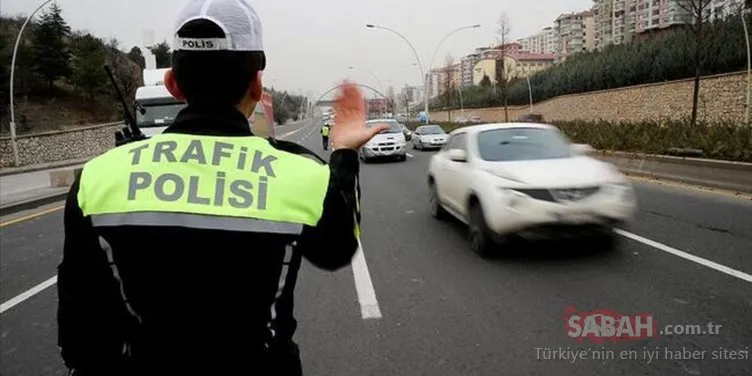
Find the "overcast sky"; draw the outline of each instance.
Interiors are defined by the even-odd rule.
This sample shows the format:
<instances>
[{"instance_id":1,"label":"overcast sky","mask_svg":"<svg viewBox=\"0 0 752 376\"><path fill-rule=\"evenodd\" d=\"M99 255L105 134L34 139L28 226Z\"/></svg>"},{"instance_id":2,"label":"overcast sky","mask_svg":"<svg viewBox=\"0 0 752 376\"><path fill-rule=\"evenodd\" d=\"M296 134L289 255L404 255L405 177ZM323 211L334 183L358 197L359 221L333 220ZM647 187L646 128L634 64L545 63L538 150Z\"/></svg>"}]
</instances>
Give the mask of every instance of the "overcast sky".
<instances>
[{"instance_id":1,"label":"overcast sky","mask_svg":"<svg viewBox=\"0 0 752 376\"><path fill-rule=\"evenodd\" d=\"M482 28L466 30L453 35L440 48L433 66L442 66L449 52L457 59L477 47L491 44L495 37L495 25L500 13L506 12L510 20L512 38L526 36L552 24L559 14L588 9L593 0L283 0L250 0L263 22L268 66L264 76L265 85L306 94L320 93L348 77L362 84L379 87L372 75L361 70L348 70L349 65L369 70L378 77L385 88L391 85L398 89L407 84L415 85L421 81L419 68L409 66L417 61L407 44L389 31L365 28L366 22L390 27L405 35L415 47L425 70L440 40L450 31L464 25L481 24ZM117 37L123 44L123 48L144 44L144 30L153 30L157 42L164 40L171 41L171 34L176 15L187 0L56 0L63 10L63 15L73 29L87 30L101 38ZM43 0L0 0L1 12L6 15L29 14Z\"/></svg>"}]
</instances>

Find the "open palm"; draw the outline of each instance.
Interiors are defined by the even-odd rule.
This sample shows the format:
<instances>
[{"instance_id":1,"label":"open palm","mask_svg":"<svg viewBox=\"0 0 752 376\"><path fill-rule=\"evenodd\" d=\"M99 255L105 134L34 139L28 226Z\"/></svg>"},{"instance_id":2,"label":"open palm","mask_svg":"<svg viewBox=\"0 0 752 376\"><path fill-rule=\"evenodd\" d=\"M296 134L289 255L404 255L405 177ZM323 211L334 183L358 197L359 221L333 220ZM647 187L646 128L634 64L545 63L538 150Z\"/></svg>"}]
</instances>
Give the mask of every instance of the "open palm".
<instances>
[{"instance_id":1,"label":"open palm","mask_svg":"<svg viewBox=\"0 0 752 376\"><path fill-rule=\"evenodd\" d=\"M331 137L332 144L334 149L358 149L377 134L389 128L389 126L385 124L371 128L367 128L365 124L366 119L365 108L365 99L357 86L349 82L345 81L340 87L340 92L334 102L335 117Z\"/></svg>"}]
</instances>

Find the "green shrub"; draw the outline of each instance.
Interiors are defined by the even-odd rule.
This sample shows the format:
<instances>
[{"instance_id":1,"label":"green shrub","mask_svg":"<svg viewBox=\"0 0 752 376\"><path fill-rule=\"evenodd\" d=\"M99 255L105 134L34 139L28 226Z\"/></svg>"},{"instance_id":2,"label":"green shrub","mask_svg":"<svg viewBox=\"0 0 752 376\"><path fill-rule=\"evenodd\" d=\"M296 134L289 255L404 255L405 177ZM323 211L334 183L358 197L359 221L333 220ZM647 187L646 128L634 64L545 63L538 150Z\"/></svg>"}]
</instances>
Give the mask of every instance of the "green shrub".
<instances>
[{"instance_id":1,"label":"green shrub","mask_svg":"<svg viewBox=\"0 0 752 376\"><path fill-rule=\"evenodd\" d=\"M698 122L693 128L688 120L679 120L648 121L637 123L598 121L577 121L551 122L556 126L574 143L586 143L600 150L605 150L667 155L674 154L671 149L696 149L701 151L701 157L706 158L736 161L752 162L752 129L731 122L715 123ZM440 122L435 124L439 125L448 132L470 124ZM406 124L411 130L423 123L413 122Z\"/></svg>"}]
</instances>

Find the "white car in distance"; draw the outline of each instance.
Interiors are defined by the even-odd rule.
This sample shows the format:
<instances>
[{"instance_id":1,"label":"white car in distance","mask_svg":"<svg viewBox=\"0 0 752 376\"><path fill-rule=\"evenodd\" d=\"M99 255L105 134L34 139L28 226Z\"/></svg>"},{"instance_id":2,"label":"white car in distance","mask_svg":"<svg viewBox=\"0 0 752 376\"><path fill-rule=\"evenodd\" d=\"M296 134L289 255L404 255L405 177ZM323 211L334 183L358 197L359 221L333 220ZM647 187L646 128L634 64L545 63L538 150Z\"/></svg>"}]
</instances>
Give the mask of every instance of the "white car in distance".
<instances>
[{"instance_id":1,"label":"white car in distance","mask_svg":"<svg viewBox=\"0 0 752 376\"><path fill-rule=\"evenodd\" d=\"M509 238L518 237L529 239L555 237L559 235L594 235L593 239L607 240L606 245L613 245L614 228L630 221L636 207L634 191L628 179L612 165L586 155L593 147L581 144L573 144L554 126L531 123L506 123L470 126L453 131L446 146L431 158L428 179L432 215L438 219L450 214L469 225L469 240L472 250L484 257L491 255L498 245Z\"/></svg>"},{"instance_id":2,"label":"white car in distance","mask_svg":"<svg viewBox=\"0 0 752 376\"><path fill-rule=\"evenodd\" d=\"M378 119L376 120L370 120L366 122L366 127L370 128L378 125L385 124L389 126L389 128L376 135L363 146L359 151L360 158L366 163L375 158L389 158L396 159L400 161L405 161L407 157L407 141L401 124L392 119Z\"/></svg>"},{"instance_id":3,"label":"white car in distance","mask_svg":"<svg viewBox=\"0 0 752 376\"><path fill-rule=\"evenodd\" d=\"M442 148L446 143L449 137L447 133L438 125L424 125L416 128L412 139L413 149L420 150Z\"/></svg>"}]
</instances>

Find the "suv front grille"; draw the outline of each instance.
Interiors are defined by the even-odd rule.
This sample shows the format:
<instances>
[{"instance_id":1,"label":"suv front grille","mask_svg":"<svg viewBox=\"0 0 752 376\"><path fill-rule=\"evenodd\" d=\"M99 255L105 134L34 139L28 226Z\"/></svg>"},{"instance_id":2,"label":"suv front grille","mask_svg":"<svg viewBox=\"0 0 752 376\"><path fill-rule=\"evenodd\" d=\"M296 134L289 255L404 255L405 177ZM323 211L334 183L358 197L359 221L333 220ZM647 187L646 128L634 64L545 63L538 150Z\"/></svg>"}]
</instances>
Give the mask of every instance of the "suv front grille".
<instances>
[{"instance_id":1,"label":"suv front grille","mask_svg":"<svg viewBox=\"0 0 752 376\"><path fill-rule=\"evenodd\" d=\"M600 187L594 186L595 187L572 188L546 189L514 189L517 191L525 194L534 199L551 202L571 202L583 200L593 195L599 191Z\"/></svg>"},{"instance_id":2,"label":"suv front grille","mask_svg":"<svg viewBox=\"0 0 752 376\"><path fill-rule=\"evenodd\" d=\"M551 193L556 200L560 202L570 202L579 201L587 198L591 196L599 191L600 187L596 186L594 187L575 188L561 189L552 189Z\"/></svg>"}]
</instances>

